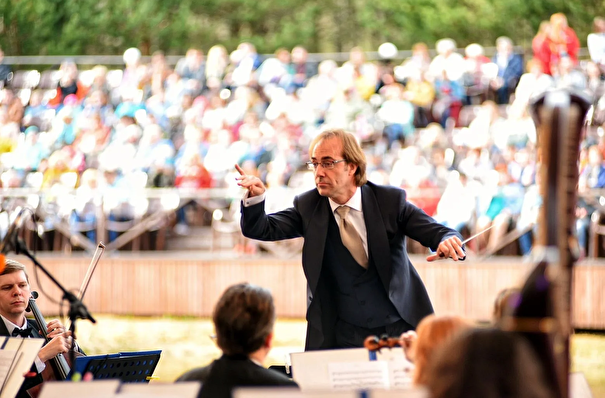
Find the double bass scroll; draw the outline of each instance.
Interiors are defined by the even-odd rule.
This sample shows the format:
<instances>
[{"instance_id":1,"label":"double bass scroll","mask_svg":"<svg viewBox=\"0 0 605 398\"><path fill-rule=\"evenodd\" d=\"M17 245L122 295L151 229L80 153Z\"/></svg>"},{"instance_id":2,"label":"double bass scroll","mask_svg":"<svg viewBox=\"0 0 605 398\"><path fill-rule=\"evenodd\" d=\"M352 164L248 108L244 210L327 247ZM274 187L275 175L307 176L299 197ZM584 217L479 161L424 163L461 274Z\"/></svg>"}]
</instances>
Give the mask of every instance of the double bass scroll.
<instances>
[{"instance_id":1,"label":"double bass scroll","mask_svg":"<svg viewBox=\"0 0 605 398\"><path fill-rule=\"evenodd\" d=\"M571 287L572 269L577 258L578 247L575 235L575 210L577 201L578 167L579 151L585 117L589 109L591 101L583 93L572 90L554 90L546 93L534 101L530 109L537 127L541 184L540 192L543 202L539 215L537 224L539 229L535 248L532 252L532 259L537 264L521 294L535 293L542 303L539 307L536 299L530 300L516 308L513 315L517 321L523 321L528 319L550 320L553 327L548 333L540 330L529 331L515 330L528 338L541 360L548 380L552 387L557 398L567 398L569 394L569 338L571 331ZM544 285L553 287L549 288L534 289ZM532 283L534 279L540 283Z\"/></svg>"}]
</instances>

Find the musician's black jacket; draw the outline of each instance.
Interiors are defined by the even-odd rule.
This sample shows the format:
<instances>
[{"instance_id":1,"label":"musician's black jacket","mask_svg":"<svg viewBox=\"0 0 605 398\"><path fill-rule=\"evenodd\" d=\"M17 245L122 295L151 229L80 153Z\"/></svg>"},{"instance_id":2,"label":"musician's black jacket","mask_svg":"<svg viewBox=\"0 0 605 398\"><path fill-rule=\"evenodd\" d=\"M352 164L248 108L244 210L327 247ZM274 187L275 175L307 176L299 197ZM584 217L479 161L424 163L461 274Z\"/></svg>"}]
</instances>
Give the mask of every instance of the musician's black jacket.
<instances>
[{"instance_id":1,"label":"musician's black jacket","mask_svg":"<svg viewBox=\"0 0 605 398\"><path fill-rule=\"evenodd\" d=\"M33 364L30 371L35 374L35 376L26 378L25 379L16 397L17 398L30 398L30 396L27 392L27 390L40 384L44 381L42 375L38 373L37 368L35 364ZM32 319L27 319L28 327L32 328L32 337L39 338L44 338L39 332L40 328L36 320ZM0 336L10 336L4 322L0 317ZM85 353L78 347L78 351L83 354Z\"/></svg>"}]
</instances>

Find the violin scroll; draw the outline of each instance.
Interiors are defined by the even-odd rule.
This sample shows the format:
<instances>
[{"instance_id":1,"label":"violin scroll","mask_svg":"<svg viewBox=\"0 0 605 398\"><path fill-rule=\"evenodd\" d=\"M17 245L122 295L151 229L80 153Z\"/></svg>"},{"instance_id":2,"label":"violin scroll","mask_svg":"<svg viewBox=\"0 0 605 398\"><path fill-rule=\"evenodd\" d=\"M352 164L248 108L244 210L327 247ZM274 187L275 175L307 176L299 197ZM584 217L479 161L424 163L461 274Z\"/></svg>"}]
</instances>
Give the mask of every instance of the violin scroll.
<instances>
[{"instance_id":1,"label":"violin scroll","mask_svg":"<svg viewBox=\"0 0 605 398\"><path fill-rule=\"evenodd\" d=\"M377 336L370 336L365 339L364 343L364 347L370 351L379 351L383 348L401 347L400 341L400 337L389 337L386 334L379 337Z\"/></svg>"}]
</instances>

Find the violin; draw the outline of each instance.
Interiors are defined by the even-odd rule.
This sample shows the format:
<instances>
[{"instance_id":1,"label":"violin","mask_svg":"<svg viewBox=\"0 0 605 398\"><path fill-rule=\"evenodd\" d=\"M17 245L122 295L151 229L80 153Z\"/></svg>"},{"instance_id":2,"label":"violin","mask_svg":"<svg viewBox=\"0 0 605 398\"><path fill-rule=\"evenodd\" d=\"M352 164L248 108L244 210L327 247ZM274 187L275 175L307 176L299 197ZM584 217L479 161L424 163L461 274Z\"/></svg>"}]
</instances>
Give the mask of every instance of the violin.
<instances>
[{"instance_id":1,"label":"violin","mask_svg":"<svg viewBox=\"0 0 605 398\"><path fill-rule=\"evenodd\" d=\"M383 348L388 348L401 347L401 342L400 338L396 337L389 337L386 334L379 337L377 336L371 336L367 337L364 341L364 347L370 351L379 351Z\"/></svg>"}]
</instances>

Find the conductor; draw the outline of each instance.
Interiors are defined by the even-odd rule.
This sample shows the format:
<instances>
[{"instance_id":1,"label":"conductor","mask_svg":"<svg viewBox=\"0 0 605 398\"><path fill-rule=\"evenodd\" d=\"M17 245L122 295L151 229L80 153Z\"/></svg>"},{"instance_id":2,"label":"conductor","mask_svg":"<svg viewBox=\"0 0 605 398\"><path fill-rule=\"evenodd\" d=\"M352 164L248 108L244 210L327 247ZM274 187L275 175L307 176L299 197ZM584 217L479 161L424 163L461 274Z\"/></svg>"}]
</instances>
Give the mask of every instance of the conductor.
<instances>
[{"instance_id":1,"label":"conductor","mask_svg":"<svg viewBox=\"0 0 605 398\"><path fill-rule=\"evenodd\" d=\"M438 223L417 207L406 201L406 192L400 188L376 185L367 181L365 156L355 137L350 133L338 129L323 131L310 144L308 168L314 172L316 188L296 197L291 208L268 215L264 209L266 188L258 177L246 175L238 165L238 184L248 190L242 204L241 230L246 237L260 240L273 241L304 236L302 260L308 291L306 350L354 347L363 347L363 341L369 335L388 335L397 336L406 331L414 329L421 319L434 312L423 283L408 257L404 238L408 236L437 252L427 257L427 261L450 257L455 261L466 258L459 233Z\"/></svg>"}]
</instances>

